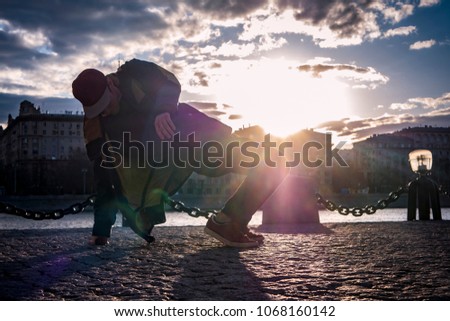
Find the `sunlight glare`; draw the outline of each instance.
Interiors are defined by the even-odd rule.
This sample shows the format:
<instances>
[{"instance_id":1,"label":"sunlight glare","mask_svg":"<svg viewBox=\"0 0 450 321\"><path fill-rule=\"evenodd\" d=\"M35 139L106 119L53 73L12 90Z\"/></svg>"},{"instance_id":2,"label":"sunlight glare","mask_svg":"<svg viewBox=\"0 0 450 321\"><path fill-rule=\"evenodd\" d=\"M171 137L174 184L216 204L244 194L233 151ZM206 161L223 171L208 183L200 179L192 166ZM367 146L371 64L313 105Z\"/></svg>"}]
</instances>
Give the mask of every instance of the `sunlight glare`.
<instances>
[{"instance_id":1,"label":"sunlight glare","mask_svg":"<svg viewBox=\"0 0 450 321\"><path fill-rule=\"evenodd\" d=\"M218 100L222 103L233 106L233 112L242 114L242 123L246 125L261 125L267 132L280 136L285 136L306 128L313 128L322 122L339 119L348 116L348 103L347 86L343 83L334 78L315 78L296 69L299 64L282 59L262 59L249 64L237 63L228 65L226 71L228 75L219 80L216 91Z\"/></svg>"}]
</instances>

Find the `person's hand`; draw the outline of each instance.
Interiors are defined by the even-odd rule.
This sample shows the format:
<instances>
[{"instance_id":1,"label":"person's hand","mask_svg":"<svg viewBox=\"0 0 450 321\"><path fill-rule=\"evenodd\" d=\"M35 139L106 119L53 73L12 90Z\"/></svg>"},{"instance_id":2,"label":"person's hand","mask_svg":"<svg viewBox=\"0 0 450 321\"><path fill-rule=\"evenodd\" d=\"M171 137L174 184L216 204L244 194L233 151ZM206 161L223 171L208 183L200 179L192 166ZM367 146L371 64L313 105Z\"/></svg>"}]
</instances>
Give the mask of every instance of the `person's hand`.
<instances>
[{"instance_id":1,"label":"person's hand","mask_svg":"<svg viewBox=\"0 0 450 321\"><path fill-rule=\"evenodd\" d=\"M154 123L156 132L160 139L170 139L175 133L176 128L171 118L170 113L166 112L156 116L155 121Z\"/></svg>"}]
</instances>

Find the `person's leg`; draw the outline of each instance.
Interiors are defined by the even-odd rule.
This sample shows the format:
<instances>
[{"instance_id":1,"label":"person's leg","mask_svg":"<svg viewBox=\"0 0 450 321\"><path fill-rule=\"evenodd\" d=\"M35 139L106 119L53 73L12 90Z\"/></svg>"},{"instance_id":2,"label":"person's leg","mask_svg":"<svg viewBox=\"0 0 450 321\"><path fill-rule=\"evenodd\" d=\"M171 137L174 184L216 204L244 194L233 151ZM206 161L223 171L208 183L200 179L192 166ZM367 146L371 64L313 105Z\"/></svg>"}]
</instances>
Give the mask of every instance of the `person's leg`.
<instances>
[{"instance_id":1,"label":"person's leg","mask_svg":"<svg viewBox=\"0 0 450 321\"><path fill-rule=\"evenodd\" d=\"M289 171L282 165L271 167L261 163L258 167L248 170L247 175L242 184L228 200L221 211L233 220L238 222L243 227L248 225L253 215L273 193L282 182L287 175Z\"/></svg>"},{"instance_id":2,"label":"person's leg","mask_svg":"<svg viewBox=\"0 0 450 321\"><path fill-rule=\"evenodd\" d=\"M197 170L198 173L209 176L217 176L232 172L247 175L242 183L232 196L227 201L221 212L209 221L205 230L209 234L217 238L228 245L242 247L250 247L254 246L254 242L250 243L247 239L253 240L262 241L263 237L250 231L247 226L253 215L272 194L277 188L288 174L289 170L286 166L286 160L275 152L270 155L270 159L266 162L262 151L259 152L259 162L253 166L248 166L249 159L242 154L240 149L235 149L231 155L226 155L228 160L224 160L223 165L227 165L216 168L208 168L203 166ZM239 230L243 237L234 237L233 230ZM226 238L230 236L234 238L233 242L226 243ZM218 226L223 223L222 227ZM223 234L220 229L224 230Z\"/></svg>"},{"instance_id":3,"label":"person's leg","mask_svg":"<svg viewBox=\"0 0 450 321\"><path fill-rule=\"evenodd\" d=\"M97 162L94 165L94 177L97 188L97 194L94 205L94 223L92 233L92 237L90 243L101 245L106 244L108 239L111 235L111 230L116 220L117 207L114 193L111 182L108 176L107 169L101 168Z\"/></svg>"}]
</instances>

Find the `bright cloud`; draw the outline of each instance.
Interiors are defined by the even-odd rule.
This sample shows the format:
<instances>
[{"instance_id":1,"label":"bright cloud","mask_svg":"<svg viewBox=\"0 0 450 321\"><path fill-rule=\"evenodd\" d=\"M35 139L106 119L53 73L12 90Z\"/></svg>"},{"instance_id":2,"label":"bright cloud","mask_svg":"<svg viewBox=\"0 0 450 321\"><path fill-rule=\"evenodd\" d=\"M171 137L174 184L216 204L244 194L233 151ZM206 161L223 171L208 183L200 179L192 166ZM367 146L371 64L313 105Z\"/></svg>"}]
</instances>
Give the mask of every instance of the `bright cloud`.
<instances>
[{"instance_id":1,"label":"bright cloud","mask_svg":"<svg viewBox=\"0 0 450 321\"><path fill-rule=\"evenodd\" d=\"M391 104L390 109L395 110L408 110L415 109L420 107L424 109L437 109L443 107L450 107L450 92L448 92L439 97L435 98L431 97L417 97L408 99L408 101L403 103L395 103Z\"/></svg>"},{"instance_id":2,"label":"bright cloud","mask_svg":"<svg viewBox=\"0 0 450 321\"><path fill-rule=\"evenodd\" d=\"M440 0L420 0L419 7L427 7L436 5L440 3Z\"/></svg>"},{"instance_id":3,"label":"bright cloud","mask_svg":"<svg viewBox=\"0 0 450 321\"><path fill-rule=\"evenodd\" d=\"M389 38L389 37L400 36L406 36L414 32L416 32L417 28L414 26L404 26L406 27L401 27L387 30L384 34L384 37Z\"/></svg>"},{"instance_id":4,"label":"bright cloud","mask_svg":"<svg viewBox=\"0 0 450 321\"><path fill-rule=\"evenodd\" d=\"M432 39L430 40L424 41L420 41L416 42L411 45L410 44L410 49L413 50L418 50L430 48L436 44L436 41Z\"/></svg>"},{"instance_id":5,"label":"bright cloud","mask_svg":"<svg viewBox=\"0 0 450 321\"><path fill-rule=\"evenodd\" d=\"M399 2L394 6L392 6L383 8L383 14L386 19L392 21L393 23L397 23L401 21L412 14L414 10L414 6L410 4L404 4Z\"/></svg>"},{"instance_id":6,"label":"bright cloud","mask_svg":"<svg viewBox=\"0 0 450 321\"><path fill-rule=\"evenodd\" d=\"M347 64L318 63L316 64L304 64L297 67L299 71L310 73L315 77L335 77L342 78L353 83L354 87L374 89L381 85L385 84L389 81L388 77L378 72L373 67L359 67L355 65Z\"/></svg>"}]
</instances>

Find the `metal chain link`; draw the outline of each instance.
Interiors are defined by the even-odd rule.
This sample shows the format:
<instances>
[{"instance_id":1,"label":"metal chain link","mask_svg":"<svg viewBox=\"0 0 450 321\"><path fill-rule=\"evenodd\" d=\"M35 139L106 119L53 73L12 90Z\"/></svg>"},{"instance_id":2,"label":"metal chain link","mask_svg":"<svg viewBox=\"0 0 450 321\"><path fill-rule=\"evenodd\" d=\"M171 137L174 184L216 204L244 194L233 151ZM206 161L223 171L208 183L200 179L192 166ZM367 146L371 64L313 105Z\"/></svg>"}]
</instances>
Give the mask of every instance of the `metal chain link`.
<instances>
[{"instance_id":1,"label":"metal chain link","mask_svg":"<svg viewBox=\"0 0 450 321\"><path fill-rule=\"evenodd\" d=\"M20 216L27 219L39 220L52 219L60 219L69 214L77 214L83 211L87 206L93 206L95 199L95 195L88 197L84 202L80 203L75 203L64 209L49 210L43 211L39 211L24 209L15 206L11 204L7 203L0 202L0 213L10 214L13 215Z\"/></svg>"},{"instance_id":2,"label":"metal chain link","mask_svg":"<svg viewBox=\"0 0 450 321\"><path fill-rule=\"evenodd\" d=\"M164 199L165 203L167 204L173 209L178 212L183 212L188 214L189 216L197 218L198 217L204 217L208 219L213 215L218 213L218 211L214 210L210 211L206 210L203 210L197 207L190 207L186 206L183 202L177 200L173 200L167 196Z\"/></svg>"},{"instance_id":3,"label":"metal chain link","mask_svg":"<svg viewBox=\"0 0 450 321\"><path fill-rule=\"evenodd\" d=\"M444 189L442 185L441 184L438 189L441 194L445 196L450 198L450 194L449 191L445 190Z\"/></svg>"},{"instance_id":4,"label":"metal chain link","mask_svg":"<svg viewBox=\"0 0 450 321\"><path fill-rule=\"evenodd\" d=\"M402 194L408 191L408 187L399 187L397 191L391 192L387 198L379 200L376 205L367 205L363 207L349 207L342 205L338 205L331 201L326 199L318 193L316 193L317 201L318 204L324 206L327 210L331 211L335 211L337 210L339 214L343 215L347 215L351 214L356 217L362 216L364 214L372 215L378 210L384 209L389 206L390 203L397 201Z\"/></svg>"}]
</instances>

